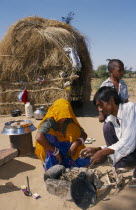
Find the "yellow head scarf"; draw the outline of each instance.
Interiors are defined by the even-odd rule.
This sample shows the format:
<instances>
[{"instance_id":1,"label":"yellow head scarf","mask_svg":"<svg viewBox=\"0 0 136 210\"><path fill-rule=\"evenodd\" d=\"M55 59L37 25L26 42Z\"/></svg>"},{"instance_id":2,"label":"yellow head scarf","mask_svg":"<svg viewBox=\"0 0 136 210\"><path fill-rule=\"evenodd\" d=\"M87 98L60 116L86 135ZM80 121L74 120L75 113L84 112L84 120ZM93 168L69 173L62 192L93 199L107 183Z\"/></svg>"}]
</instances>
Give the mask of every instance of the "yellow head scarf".
<instances>
[{"instance_id":1,"label":"yellow head scarf","mask_svg":"<svg viewBox=\"0 0 136 210\"><path fill-rule=\"evenodd\" d=\"M74 114L71 106L69 102L65 99L59 99L54 102L54 103L48 110L47 114L45 116L38 126L39 129L41 125L46 119L53 117L56 122L61 119L66 118L72 118L75 123L72 123L68 124L66 131L65 136L64 136L57 131L55 131L51 128L48 133L53 135L56 136L59 141L66 141L74 142L79 138L81 134L80 127L81 127L78 122ZM38 157L44 161L45 159L46 153L45 148L43 148L37 141L36 143L36 148L35 153ZM78 147L76 154L73 158L73 160L77 159L79 156L80 151L86 146L82 145Z\"/></svg>"},{"instance_id":2,"label":"yellow head scarf","mask_svg":"<svg viewBox=\"0 0 136 210\"><path fill-rule=\"evenodd\" d=\"M79 125L79 124L74 114L71 106L69 102L65 99L60 99L56 100L53 104L48 110L48 111L43 119L38 126L38 129L44 121L49 118L53 117L56 122L61 119L64 118L72 118L75 123Z\"/></svg>"}]
</instances>

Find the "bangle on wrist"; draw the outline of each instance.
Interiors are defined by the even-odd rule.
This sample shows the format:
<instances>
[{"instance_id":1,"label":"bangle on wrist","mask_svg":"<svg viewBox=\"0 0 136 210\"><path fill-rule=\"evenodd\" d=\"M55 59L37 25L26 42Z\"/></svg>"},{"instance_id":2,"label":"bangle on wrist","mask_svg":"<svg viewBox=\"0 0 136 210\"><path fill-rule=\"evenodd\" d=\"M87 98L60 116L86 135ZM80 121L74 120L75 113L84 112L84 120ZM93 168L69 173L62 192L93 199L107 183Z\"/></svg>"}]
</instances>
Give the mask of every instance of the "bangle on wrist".
<instances>
[{"instance_id":1,"label":"bangle on wrist","mask_svg":"<svg viewBox=\"0 0 136 210\"><path fill-rule=\"evenodd\" d=\"M84 144L84 139L82 138L78 138L79 141L80 139L81 144Z\"/></svg>"},{"instance_id":2,"label":"bangle on wrist","mask_svg":"<svg viewBox=\"0 0 136 210\"><path fill-rule=\"evenodd\" d=\"M54 156L58 155L59 151L59 149L55 147L55 149L53 153Z\"/></svg>"},{"instance_id":3,"label":"bangle on wrist","mask_svg":"<svg viewBox=\"0 0 136 210\"><path fill-rule=\"evenodd\" d=\"M56 148L57 150L56 146L53 153L53 156L56 152Z\"/></svg>"}]
</instances>

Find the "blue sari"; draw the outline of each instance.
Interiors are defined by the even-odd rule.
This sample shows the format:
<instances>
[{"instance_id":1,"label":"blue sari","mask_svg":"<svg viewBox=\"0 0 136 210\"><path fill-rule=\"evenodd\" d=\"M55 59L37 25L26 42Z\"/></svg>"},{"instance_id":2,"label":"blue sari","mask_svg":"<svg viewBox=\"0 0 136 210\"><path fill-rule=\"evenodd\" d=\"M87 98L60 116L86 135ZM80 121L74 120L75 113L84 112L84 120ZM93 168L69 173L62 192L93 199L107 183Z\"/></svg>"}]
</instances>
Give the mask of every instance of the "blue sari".
<instances>
[{"instance_id":1,"label":"blue sari","mask_svg":"<svg viewBox=\"0 0 136 210\"><path fill-rule=\"evenodd\" d=\"M60 153L62 156L62 161L61 165L65 166L66 168L77 167L82 167L87 166L90 162L90 158L86 158L84 159L80 158L80 157L75 160L75 161L71 158L67 158L66 156L69 149L72 144L71 142L67 141L59 142L55 136L50 134L46 134L45 136L51 144L55 147L59 149ZM58 161L51 151L47 150L46 153L46 155L44 167L45 171L49 169L51 167L58 164Z\"/></svg>"}]
</instances>

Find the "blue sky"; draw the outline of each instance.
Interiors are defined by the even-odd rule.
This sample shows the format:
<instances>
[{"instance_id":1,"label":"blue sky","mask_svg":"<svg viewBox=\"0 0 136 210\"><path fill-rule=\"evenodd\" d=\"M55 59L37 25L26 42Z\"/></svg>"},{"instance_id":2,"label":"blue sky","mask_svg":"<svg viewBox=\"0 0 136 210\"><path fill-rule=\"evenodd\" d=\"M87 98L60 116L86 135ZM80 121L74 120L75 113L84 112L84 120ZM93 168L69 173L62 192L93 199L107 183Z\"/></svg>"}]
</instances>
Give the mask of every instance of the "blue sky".
<instances>
[{"instance_id":1,"label":"blue sky","mask_svg":"<svg viewBox=\"0 0 136 210\"><path fill-rule=\"evenodd\" d=\"M4 36L9 26L18 20L25 17L34 15L50 19L55 19L61 21L61 17L67 15L71 11L75 13L74 20L70 23L77 29L86 37L88 41L88 45L90 53L93 63L95 69L102 64L107 64L106 59L109 58L116 58L121 59L128 68L132 67L136 71L136 18L136 0L9 0L0 0L0 40Z\"/></svg>"}]
</instances>

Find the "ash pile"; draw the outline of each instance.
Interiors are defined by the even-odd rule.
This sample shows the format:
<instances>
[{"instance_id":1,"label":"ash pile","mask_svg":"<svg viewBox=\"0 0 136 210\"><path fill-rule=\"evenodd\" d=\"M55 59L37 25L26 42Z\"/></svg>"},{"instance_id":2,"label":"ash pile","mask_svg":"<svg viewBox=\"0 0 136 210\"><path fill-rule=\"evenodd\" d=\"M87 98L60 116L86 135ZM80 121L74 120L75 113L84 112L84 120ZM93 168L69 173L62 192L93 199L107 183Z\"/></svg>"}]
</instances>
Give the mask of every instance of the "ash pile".
<instances>
[{"instance_id":1,"label":"ash pile","mask_svg":"<svg viewBox=\"0 0 136 210\"><path fill-rule=\"evenodd\" d=\"M99 171L95 169L83 168L74 167L70 169L65 167L61 165L55 165L46 171L44 175L44 179L46 184L46 188L48 192L52 194L60 197L66 200L73 201L74 201L76 205L82 209L86 209L95 205L96 204L97 196L97 190L101 188L102 187L102 183L100 179L102 177L102 173Z\"/></svg>"}]
</instances>

